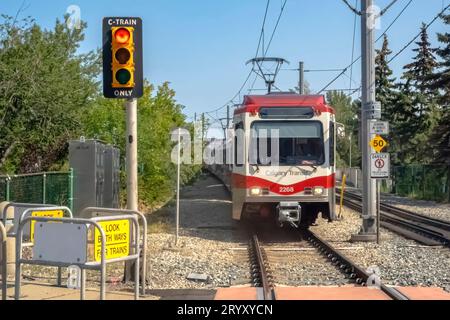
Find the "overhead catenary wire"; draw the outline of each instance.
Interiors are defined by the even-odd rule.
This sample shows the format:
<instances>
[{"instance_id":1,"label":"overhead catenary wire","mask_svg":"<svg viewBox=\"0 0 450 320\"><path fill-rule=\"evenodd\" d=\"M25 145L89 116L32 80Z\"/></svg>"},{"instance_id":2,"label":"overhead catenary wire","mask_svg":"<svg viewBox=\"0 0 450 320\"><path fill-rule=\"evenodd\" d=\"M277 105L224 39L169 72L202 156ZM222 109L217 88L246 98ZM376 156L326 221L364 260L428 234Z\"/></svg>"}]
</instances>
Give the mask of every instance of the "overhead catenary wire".
<instances>
[{"instance_id":1,"label":"overhead catenary wire","mask_svg":"<svg viewBox=\"0 0 450 320\"><path fill-rule=\"evenodd\" d=\"M347 0L342 0L347 6L349 9L355 13L355 15L361 15L361 11L360 11L356 9L356 4L354 8Z\"/></svg>"},{"instance_id":2,"label":"overhead catenary wire","mask_svg":"<svg viewBox=\"0 0 450 320\"><path fill-rule=\"evenodd\" d=\"M273 39L278 27L284 11L287 3L287 0L284 0L284 2L282 5L281 10L279 14L278 18L271 36L270 40L266 49L264 53L264 56L266 56L269 49L272 43Z\"/></svg>"},{"instance_id":3,"label":"overhead catenary wire","mask_svg":"<svg viewBox=\"0 0 450 320\"><path fill-rule=\"evenodd\" d=\"M263 56L265 58L270 48L275 35L282 17L288 0L284 0L282 4L280 12L273 30L268 44L266 48L262 50ZM259 75L257 72L255 72L257 75L254 80L252 86L248 89L249 92L253 91L253 89L255 85ZM268 5L266 8L266 12L265 17L263 22L263 26L262 31L265 27L265 23L267 16ZM274 87L280 91L281 91L279 88L274 85ZM251 72L254 72L254 68L252 68ZM257 53L259 52L259 48L258 47ZM264 34L261 35L264 37ZM257 56L255 56L256 60ZM264 66L259 66L262 67Z\"/></svg>"},{"instance_id":4,"label":"overhead catenary wire","mask_svg":"<svg viewBox=\"0 0 450 320\"><path fill-rule=\"evenodd\" d=\"M419 37L420 37L422 30L405 45L402 48L402 49L397 52L388 62L389 63L393 61L395 59L405 50ZM428 30L434 23L438 18L440 18L443 13L450 8L450 5L448 5L440 12L425 26L425 30Z\"/></svg>"},{"instance_id":5,"label":"overhead catenary wire","mask_svg":"<svg viewBox=\"0 0 450 320\"><path fill-rule=\"evenodd\" d=\"M349 9L357 15L362 15L362 12L356 9L356 3L355 6L353 6L347 1L349 0L342 0L346 5ZM379 16L381 16L385 14L398 0L392 0L385 8L381 10Z\"/></svg>"},{"instance_id":6,"label":"overhead catenary wire","mask_svg":"<svg viewBox=\"0 0 450 320\"><path fill-rule=\"evenodd\" d=\"M247 84L253 72L253 68L252 70L250 70L244 82L239 89L235 95L222 106L218 108L211 111L206 112L204 113L210 116L210 115L224 109L225 108L236 99L240 95ZM271 0L267 0L266 6L261 29L257 47L255 55L255 57L257 56L262 43L263 51L264 53L264 40L265 26L270 5Z\"/></svg>"},{"instance_id":7,"label":"overhead catenary wire","mask_svg":"<svg viewBox=\"0 0 450 320\"><path fill-rule=\"evenodd\" d=\"M350 68L357 62L361 59L361 55L359 57L352 61L346 68L342 69L342 72L334 78L322 89L317 93L320 94L325 91L336 81L346 73L349 68ZM411 4L413 0L410 0L404 7L391 23L385 31L377 38L376 42L377 42L382 39L387 32L403 14L406 10ZM389 8L394 4L392 3L391 5L386 8ZM445 9L440 13L440 14L445 11Z\"/></svg>"},{"instance_id":8,"label":"overhead catenary wire","mask_svg":"<svg viewBox=\"0 0 450 320\"><path fill-rule=\"evenodd\" d=\"M355 48L356 40L356 34L357 20L358 14L355 13L354 18L353 34L352 43L352 51L351 60L349 61L353 61L354 59ZM350 69L350 88L352 87L353 77L353 64ZM355 7L357 6L358 0L355 0Z\"/></svg>"}]
</instances>

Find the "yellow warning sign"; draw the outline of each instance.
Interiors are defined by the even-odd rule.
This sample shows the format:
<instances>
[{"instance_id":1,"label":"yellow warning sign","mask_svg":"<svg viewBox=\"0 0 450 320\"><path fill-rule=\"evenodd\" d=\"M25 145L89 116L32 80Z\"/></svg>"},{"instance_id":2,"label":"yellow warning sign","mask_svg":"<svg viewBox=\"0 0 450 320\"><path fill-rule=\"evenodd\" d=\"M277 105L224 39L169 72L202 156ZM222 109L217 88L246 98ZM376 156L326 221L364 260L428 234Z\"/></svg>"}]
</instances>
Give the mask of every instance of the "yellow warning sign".
<instances>
[{"instance_id":1,"label":"yellow warning sign","mask_svg":"<svg viewBox=\"0 0 450 320\"><path fill-rule=\"evenodd\" d=\"M114 259L128 256L130 249L130 220L118 220L116 221L99 222L105 234L106 250L106 260ZM95 258L96 263L101 261L101 235L99 230L95 227L95 238L94 242Z\"/></svg>"},{"instance_id":2,"label":"yellow warning sign","mask_svg":"<svg viewBox=\"0 0 450 320\"><path fill-rule=\"evenodd\" d=\"M385 148L388 146L388 142L384 140L381 136L377 135L370 143L370 146L378 153L379 153Z\"/></svg>"},{"instance_id":3,"label":"yellow warning sign","mask_svg":"<svg viewBox=\"0 0 450 320\"><path fill-rule=\"evenodd\" d=\"M64 216L64 212L61 210L50 210L48 211L40 211L32 212L31 216L34 217L40 217L59 218L63 218ZM34 242L34 237L35 225L36 221L31 221L30 232L30 240L33 244Z\"/></svg>"}]
</instances>

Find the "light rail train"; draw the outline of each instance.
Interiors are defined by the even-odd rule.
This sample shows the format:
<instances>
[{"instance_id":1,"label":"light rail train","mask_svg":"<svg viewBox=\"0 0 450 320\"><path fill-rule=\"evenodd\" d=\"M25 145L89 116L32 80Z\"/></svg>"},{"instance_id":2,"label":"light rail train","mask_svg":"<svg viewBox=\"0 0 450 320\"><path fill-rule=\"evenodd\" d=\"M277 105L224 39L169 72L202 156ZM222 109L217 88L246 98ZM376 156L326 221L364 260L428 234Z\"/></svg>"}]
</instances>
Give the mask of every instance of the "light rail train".
<instances>
[{"instance_id":1,"label":"light rail train","mask_svg":"<svg viewBox=\"0 0 450 320\"><path fill-rule=\"evenodd\" d=\"M275 93L266 95L250 95L245 97L243 103L234 111L233 130L226 143L221 143L222 150L218 150L216 143L212 152L216 159L223 157L225 161L208 165L208 170L216 176L228 187L232 194L232 216L234 220L241 220L253 216L266 218L274 217L280 226L287 224L297 227L313 225L321 212L322 217L331 221L335 219L335 175L336 133L335 110L326 104L325 97L320 95L301 95L289 93ZM218 151L222 155L217 158Z\"/></svg>"}]
</instances>

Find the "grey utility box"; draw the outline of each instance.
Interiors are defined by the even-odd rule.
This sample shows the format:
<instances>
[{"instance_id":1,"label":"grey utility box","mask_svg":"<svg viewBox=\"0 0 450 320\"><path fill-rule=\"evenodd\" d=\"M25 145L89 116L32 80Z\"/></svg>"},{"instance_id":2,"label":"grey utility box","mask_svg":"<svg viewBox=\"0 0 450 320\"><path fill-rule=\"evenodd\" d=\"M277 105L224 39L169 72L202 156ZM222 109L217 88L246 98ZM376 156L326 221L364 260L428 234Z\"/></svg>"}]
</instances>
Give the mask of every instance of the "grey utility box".
<instances>
[{"instance_id":1,"label":"grey utility box","mask_svg":"<svg viewBox=\"0 0 450 320\"><path fill-rule=\"evenodd\" d=\"M104 196L104 207L109 208L119 208L120 176L120 150L113 146L107 145L105 151L105 173Z\"/></svg>"},{"instance_id":2,"label":"grey utility box","mask_svg":"<svg viewBox=\"0 0 450 320\"><path fill-rule=\"evenodd\" d=\"M83 209L87 207L103 207L104 201L105 167L104 169L105 159L105 153L106 145L100 141L94 140L88 140L84 141L71 141L69 144L69 160L70 166L74 171L74 204L73 213L74 217L78 217Z\"/></svg>"}]
</instances>

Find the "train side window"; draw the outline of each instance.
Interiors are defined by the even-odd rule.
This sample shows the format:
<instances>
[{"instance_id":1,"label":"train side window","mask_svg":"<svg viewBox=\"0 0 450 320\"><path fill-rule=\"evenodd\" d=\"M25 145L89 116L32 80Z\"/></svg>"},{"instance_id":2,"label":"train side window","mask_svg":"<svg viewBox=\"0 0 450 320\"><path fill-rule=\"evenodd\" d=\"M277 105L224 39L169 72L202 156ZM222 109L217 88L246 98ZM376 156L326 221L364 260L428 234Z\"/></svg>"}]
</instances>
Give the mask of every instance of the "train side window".
<instances>
[{"instance_id":1,"label":"train side window","mask_svg":"<svg viewBox=\"0 0 450 320\"><path fill-rule=\"evenodd\" d=\"M243 122L240 122L235 125L234 150L234 163L236 167L242 167L244 164L244 126Z\"/></svg>"},{"instance_id":2,"label":"train side window","mask_svg":"<svg viewBox=\"0 0 450 320\"><path fill-rule=\"evenodd\" d=\"M330 122L330 144L330 153L329 151L330 159L330 166L334 166L335 164L335 134L336 136L335 128L335 124L334 122Z\"/></svg>"}]
</instances>

